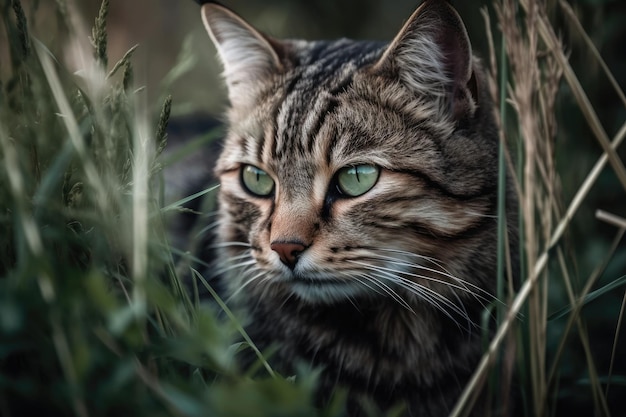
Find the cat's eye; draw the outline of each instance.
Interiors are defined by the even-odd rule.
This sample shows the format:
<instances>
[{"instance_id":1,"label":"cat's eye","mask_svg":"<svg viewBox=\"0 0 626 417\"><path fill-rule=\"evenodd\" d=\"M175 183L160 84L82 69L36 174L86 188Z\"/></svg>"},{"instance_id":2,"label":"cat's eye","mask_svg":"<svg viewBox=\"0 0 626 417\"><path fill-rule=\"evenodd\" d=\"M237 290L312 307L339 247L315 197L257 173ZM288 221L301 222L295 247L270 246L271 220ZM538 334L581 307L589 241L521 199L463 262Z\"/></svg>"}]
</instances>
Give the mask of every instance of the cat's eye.
<instances>
[{"instance_id":1,"label":"cat's eye","mask_svg":"<svg viewBox=\"0 0 626 417\"><path fill-rule=\"evenodd\" d=\"M352 197L357 197L369 191L376 183L378 179L380 171L378 167L373 165L364 164L362 165L348 166L340 169L337 174L337 187L342 194Z\"/></svg>"},{"instance_id":2,"label":"cat's eye","mask_svg":"<svg viewBox=\"0 0 626 417\"><path fill-rule=\"evenodd\" d=\"M256 196L264 197L268 196L273 192L274 186L274 181L266 172L252 165L243 165L241 173L241 180L246 190Z\"/></svg>"}]
</instances>

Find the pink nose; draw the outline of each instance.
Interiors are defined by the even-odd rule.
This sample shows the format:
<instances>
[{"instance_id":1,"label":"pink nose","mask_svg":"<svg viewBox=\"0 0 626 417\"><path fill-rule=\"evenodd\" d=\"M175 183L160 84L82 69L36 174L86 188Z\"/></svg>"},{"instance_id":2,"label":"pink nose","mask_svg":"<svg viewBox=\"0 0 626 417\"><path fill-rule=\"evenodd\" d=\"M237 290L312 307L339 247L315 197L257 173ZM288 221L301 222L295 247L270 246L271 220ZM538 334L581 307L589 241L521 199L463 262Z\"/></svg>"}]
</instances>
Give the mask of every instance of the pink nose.
<instances>
[{"instance_id":1,"label":"pink nose","mask_svg":"<svg viewBox=\"0 0 626 417\"><path fill-rule=\"evenodd\" d=\"M302 243L295 241L287 242L283 242L280 241L271 243L270 248L278 254L282 263L291 269L293 269L297 263L298 257L306 248Z\"/></svg>"}]
</instances>

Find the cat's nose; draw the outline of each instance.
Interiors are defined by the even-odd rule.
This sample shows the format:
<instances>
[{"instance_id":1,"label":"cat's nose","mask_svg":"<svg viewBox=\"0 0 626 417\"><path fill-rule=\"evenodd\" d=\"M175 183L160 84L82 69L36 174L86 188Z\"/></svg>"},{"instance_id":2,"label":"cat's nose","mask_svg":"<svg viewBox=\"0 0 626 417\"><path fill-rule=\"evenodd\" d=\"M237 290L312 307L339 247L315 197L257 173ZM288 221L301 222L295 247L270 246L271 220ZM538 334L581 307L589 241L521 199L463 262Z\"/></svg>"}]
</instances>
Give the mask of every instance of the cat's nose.
<instances>
[{"instance_id":1,"label":"cat's nose","mask_svg":"<svg viewBox=\"0 0 626 417\"><path fill-rule=\"evenodd\" d=\"M276 252L279 256L282 263L291 269L294 269L297 262L299 256L306 248L306 246L300 242L296 241L277 241L270 244L272 250Z\"/></svg>"}]
</instances>

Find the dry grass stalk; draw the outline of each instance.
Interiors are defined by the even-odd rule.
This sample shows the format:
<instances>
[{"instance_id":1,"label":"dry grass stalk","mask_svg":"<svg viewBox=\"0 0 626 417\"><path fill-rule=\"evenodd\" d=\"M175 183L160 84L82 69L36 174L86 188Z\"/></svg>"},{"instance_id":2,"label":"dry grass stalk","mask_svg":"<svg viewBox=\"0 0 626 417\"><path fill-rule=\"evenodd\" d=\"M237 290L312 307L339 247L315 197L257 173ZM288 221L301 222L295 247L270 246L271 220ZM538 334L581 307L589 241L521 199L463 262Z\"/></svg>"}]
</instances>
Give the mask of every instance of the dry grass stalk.
<instances>
[{"instance_id":1,"label":"dry grass stalk","mask_svg":"<svg viewBox=\"0 0 626 417\"><path fill-rule=\"evenodd\" d=\"M559 212L555 209L558 198L557 176L554 164L553 145L556 134L554 107L561 73L550 50L542 53L539 48L538 22L547 15L543 5L530 1L526 13L522 18L518 13L515 1L505 0L497 9L511 67L511 85L509 89L509 101L516 113L523 150L523 181L520 199L523 224L525 258L527 270L531 271L536 263L539 251L544 248L549 240L553 225L553 215ZM542 285L534 288L529 297L529 307L530 369L533 392L533 408L536 415L541 415L542 401L547 390L545 374L546 361L547 293L547 273L543 272Z\"/></svg>"},{"instance_id":2,"label":"dry grass stalk","mask_svg":"<svg viewBox=\"0 0 626 417\"><path fill-rule=\"evenodd\" d=\"M556 34L547 17L539 19L537 27L542 38L550 50L554 52L554 55L562 69L565 78L571 88L580 108L590 127L609 159L611 165L623 187L626 191L626 169L616 152L611 148L608 136L602 126L596 113L578 79L575 73L571 67L565 54L559 46L560 43ZM533 0L521 0L520 2L526 11L530 10Z\"/></svg>"},{"instance_id":3,"label":"dry grass stalk","mask_svg":"<svg viewBox=\"0 0 626 417\"><path fill-rule=\"evenodd\" d=\"M543 2L524 0L520 3L525 12L521 18L517 1L501 0L494 3L505 41L511 69L509 80L509 101L517 116L519 134L523 139L523 169L520 184L516 184L520 198L521 215L524 220L523 237L527 275L473 377L451 415L463 415L474 393L480 390L488 369L520 311L527 301L529 317L527 317L530 350L527 355L531 360L532 414L538 416L550 415L551 411L550 397L558 385L557 368L560 354L573 324L578 327L580 338L586 357L596 411L604 416L609 413L606 397L608 389L603 393L590 348L585 324L580 314L586 296L599 276L602 266L588 279L581 294L574 294L565 262L561 259L564 282L573 309L554 362L547 364L546 349L547 307L548 294L546 266L552 250L559 243L575 214L583 203L606 163L610 163L623 185L626 177L622 162L615 151L626 135L626 122L611 143L568 62L561 43L550 23ZM558 204L560 192L559 180L554 162L554 144L557 128L554 109L562 76L569 84L586 119L604 151L580 187L564 213ZM595 54L611 80L619 97L624 101L624 96L594 47ZM561 6L582 32L582 27L566 4L561 0ZM492 42L490 65L493 75L497 67ZM498 103L495 83L492 78L490 85L494 99ZM610 216L601 215L608 220L614 219ZM497 120L504 127L505 121Z\"/></svg>"}]
</instances>

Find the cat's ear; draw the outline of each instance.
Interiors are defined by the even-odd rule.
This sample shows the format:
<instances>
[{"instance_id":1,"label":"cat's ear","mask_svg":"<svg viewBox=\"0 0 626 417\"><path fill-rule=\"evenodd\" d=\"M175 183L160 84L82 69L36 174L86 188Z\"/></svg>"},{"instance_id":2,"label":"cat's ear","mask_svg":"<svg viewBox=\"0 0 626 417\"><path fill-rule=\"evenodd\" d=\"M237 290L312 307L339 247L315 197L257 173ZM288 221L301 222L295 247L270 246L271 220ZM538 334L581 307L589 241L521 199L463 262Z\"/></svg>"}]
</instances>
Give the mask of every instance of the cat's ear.
<instances>
[{"instance_id":1,"label":"cat's ear","mask_svg":"<svg viewBox=\"0 0 626 417\"><path fill-rule=\"evenodd\" d=\"M255 29L238 15L227 8L217 3L210 2L203 5L201 9L202 20L207 31L215 45L224 67L224 77L226 82L231 103L236 103L251 99L256 84L274 73L281 71L282 67L276 42Z\"/></svg>"},{"instance_id":2,"label":"cat's ear","mask_svg":"<svg viewBox=\"0 0 626 417\"><path fill-rule=\"evenodd\" d=\"M472 69L472 52L468 34L458 13L444 0L426 0L411 16L386 50L374 68L397 77L410 89L420 94L435 95L444 99L442 103L456 120L466 115L473 110L476 91L475 80Z\"/></svg>"}]
</instances>

